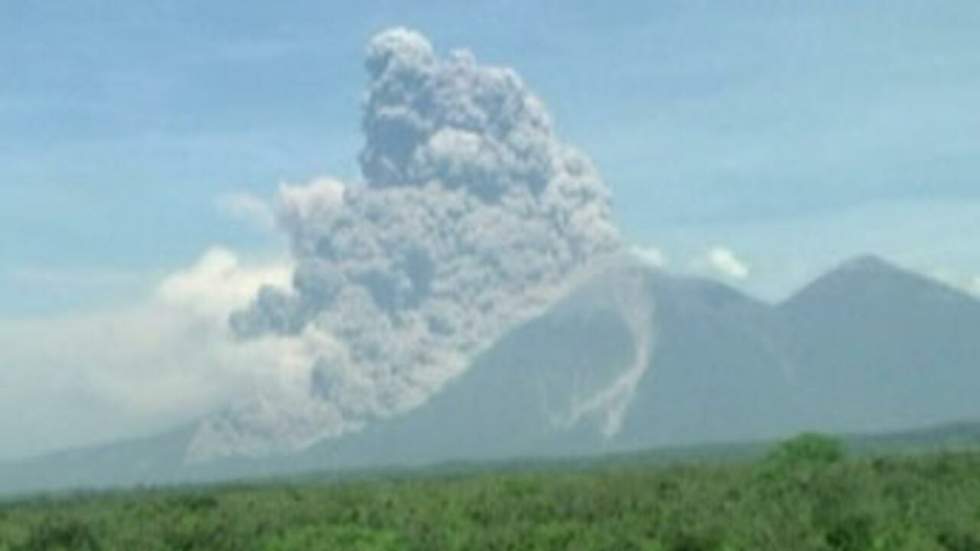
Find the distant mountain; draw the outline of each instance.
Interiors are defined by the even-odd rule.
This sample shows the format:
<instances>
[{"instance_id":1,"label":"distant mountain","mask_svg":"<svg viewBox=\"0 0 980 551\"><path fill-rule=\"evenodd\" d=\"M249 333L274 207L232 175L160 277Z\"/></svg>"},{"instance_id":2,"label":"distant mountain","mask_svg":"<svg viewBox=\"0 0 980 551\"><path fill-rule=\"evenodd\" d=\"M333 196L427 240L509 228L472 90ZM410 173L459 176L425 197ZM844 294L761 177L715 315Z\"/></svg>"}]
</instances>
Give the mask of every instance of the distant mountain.
<instances>
[{"instance_id":1,"label":"distant mountain","mask_svg":"<svg viewBox=\"0 0 980 551\"><path fill-rule=\"evenodd\" d=\"M111 444L66 450L15 462L0 463L0 493L17 493L68 488L96 488L120 485L155 484L171 483L186 477L181 472L184 455L196 428L192 425L151 437L130 439Z\"/></svg>"},{"instance_id":2,"label":"distant mountain","mask_svg":"<svg viewBox=\"0 0 980 551\"><path fill-rule=\"evenodd\" d=\"M252 459L226 459L204 464L185 464L184 459L193 426L154 438L48 456L0 467L0 492L71 486L201 481L314 470L423 464L451 460L476 460L592 454L649 448L777 438L804 430L861 433L920 427L961 419L980 419L980 302L968 295L870 256L849 261L821 277L781 304L773 305L753 299L726 285L703 279L676 276L633 265L610 269L576 290L547 313L518 327L482 353L470 368L423 405L405 415L371 425L360 433L323 441L298 454Z\"/></svg>"},{"instance_id":3,"label":"distant mountain","mask_svg":"<svg viewBox=\"0 0 980 551\"><path fill-rule=\"evenodd\" d=\"M873 256L854 259L812 283L777 308L790 333L786 347L799 367L799 384L808 393L809 422L824 429L843 431L877 431L928 425L960 418L980 415L980 316L980 303L969 295L916 274L899 269Z\"/></svg>"}]
</instances>

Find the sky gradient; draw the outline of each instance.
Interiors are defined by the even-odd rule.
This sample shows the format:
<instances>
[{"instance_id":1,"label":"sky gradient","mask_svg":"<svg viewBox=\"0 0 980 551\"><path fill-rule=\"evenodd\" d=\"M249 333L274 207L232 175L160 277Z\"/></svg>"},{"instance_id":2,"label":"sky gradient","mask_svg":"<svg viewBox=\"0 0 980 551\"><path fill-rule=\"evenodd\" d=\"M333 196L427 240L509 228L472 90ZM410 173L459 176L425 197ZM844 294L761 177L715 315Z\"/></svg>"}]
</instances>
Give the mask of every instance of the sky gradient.
<instances>
[{"instance_id":1,"label":"sky gradient","mask_svg":"<svg viewBox=\"0 0 980 551\"><path fill-rule=\"evenodd\" d=\"M677 268L687 268L702 249L724 244L766 268L749 287L769 296L783 295L810 272L852 254L875 251L916 266L980 274L980 257L967 248L968 221L943 239L946 252L921 250L932 245L898 227L890 241L865 236L889 221L889 204L911 216L903 225L929 227L934 220L917 220L935 209L969 212L980 196L974 177L980 167L980 115L974 104L980 90L980 9L973 3L895 2L886 9L838 1L814 4L665 2L620 4L616 9L562 2L494 2L467 9L450 2L347 7L313 2L281 7L244 7L236 3L132 5L87 1L61 5L14 1L0 23L0 44L7 62L0 86L0 295L6 316L42 314L95 305L138 290L150 278L187 265L215 242L243 250L269 251L279 244L263 232L228 219L213 205L222 194L246 192L268 197L282 181L305 181L322 174L356 179L363 44L374 31L396 24L419 28L442 50L466 46L484 61L514 67L549 105L560 133L593 157L614 192L616 214L625 233L637 243L659 247ZM821 228L828 238L811 255L784 235L800 224ZM769 223L784 229L763 240L752 229ZM859 218L868 215L839 235L840 216ZM779 263L813 264L780 274Z\"/></svg>"}]
</instances>

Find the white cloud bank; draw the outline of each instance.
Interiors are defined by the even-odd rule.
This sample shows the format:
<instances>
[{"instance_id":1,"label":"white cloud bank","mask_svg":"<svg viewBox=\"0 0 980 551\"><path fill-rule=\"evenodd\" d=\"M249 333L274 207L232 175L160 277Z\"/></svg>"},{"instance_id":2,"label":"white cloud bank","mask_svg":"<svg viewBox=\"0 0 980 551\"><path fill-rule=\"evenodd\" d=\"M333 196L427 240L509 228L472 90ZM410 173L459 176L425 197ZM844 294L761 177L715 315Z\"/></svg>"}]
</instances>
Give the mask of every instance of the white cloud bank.
<instances>
[{"instance_id":1,"label":"white cloud bank","mask_svg":"<svg viewBox=\"0 0 980 551\"><path fill-rule=\"evenodd\" d=\"M142 302L123 308L85 314L33 320L0 321L0 349L4 364L0 374L0 430L8 456L82 444L171 426L206 414L219 404L271 382L267 366L296 346L284 340L267 339L243 345L235 340L226 323L231 312L246 305L261 285L287 285L291 268L286 262L243 263L227 250L216 248L206 253L196 264L163 280Z\"/></svg>"}]
</instances>

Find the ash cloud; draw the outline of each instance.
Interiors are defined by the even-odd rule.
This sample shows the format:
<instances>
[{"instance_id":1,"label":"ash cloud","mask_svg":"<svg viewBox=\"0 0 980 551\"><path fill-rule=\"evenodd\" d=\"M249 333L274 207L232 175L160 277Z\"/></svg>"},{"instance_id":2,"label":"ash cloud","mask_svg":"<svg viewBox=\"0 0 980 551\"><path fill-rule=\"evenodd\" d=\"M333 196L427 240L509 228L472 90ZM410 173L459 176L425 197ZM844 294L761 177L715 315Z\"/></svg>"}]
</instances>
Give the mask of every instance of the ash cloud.
<instances>
[{"instance_id":1,"label":"ash cloud","mask_svg":"<svg viewBox=\"0 0 980 551\"><path fill-rule=\"evenodd\" d=\"M277 222L289 237L295 264L291 288L263 287L248 307L232 315L230 325L241 340L296 340L306 355L290 358L290 381L203 423L188 455L191 460L231 454L260 454L289 450L363 427L365 423L402 413L418 405L466 368L472 357L518 323L544 311L587 269L623 249L611 216L610 195L589 159L557 139L545 108L513 70L480 65L468 51L455 51L441 58L424 36L404 28L379 33L369 44L365 63L369 79L363 114L365 145L359 157L364 182L349 183L324 178L303 186L282 186L278 197Z\"/></svg>"}]
</instances>

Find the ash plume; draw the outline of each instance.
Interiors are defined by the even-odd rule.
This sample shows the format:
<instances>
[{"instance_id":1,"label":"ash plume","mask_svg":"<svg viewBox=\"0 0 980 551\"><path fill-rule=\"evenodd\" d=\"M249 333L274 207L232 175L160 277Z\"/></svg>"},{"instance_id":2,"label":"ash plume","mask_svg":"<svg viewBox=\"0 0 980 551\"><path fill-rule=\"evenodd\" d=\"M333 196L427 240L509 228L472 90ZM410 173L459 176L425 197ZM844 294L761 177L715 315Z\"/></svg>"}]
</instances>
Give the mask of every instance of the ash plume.
<instances>
[{"instance_id":1,"label":"ash plume","mask_svg":"<svg viewBox=\"0 0 980 551\"><path fill-rule=\"evenodd\" d=\"M383 32L370 40L365 63L369 79L363 114L364 146L359 158L364 181L352 183L323 178L304 186L282 186L278 198L277 223L289 235L295 267L290 288L264 287L247 308L232 315L230 325L240 339L279 342L289 350L287 366L269 366L273 383L251 399L203 422L187 456L191 461L233 454L257 455L300 448L416 407L467 367L470 360L516 324L542 312L597 262L623 250L611 216L610 195L589 159L556 138L547 111L513 70L480 65L471 53L457 50L441 58L423 35L401 28Z\"/></svg>"}]
</instances>

